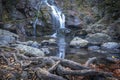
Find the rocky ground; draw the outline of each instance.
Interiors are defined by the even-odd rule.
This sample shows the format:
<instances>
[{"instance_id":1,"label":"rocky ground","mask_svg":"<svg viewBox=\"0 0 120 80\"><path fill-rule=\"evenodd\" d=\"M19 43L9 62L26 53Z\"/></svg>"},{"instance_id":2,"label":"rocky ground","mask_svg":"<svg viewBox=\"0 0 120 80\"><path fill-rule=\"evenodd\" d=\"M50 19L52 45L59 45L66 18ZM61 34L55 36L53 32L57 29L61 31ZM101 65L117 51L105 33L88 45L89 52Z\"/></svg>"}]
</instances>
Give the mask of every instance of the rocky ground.
<instances>
[{"instance_id":1,"label":"rocky ground","mask_svg":"<svg viewBox=\"0 0 120 80\"><path fill-rule=\"evenodd\" d=\"M15 34L5 30L0 29L1 34L0 37L0 78L3 80L8 80L6 79L15 80L19 79L28 80L35 80L40 79L47 80L45 79L52 80L88 80L92 79L112 80L119 80L120 74L119 76L120 70L119 71L120 65L120 61L118 57L114 56L110 58L109 56L109 58L101 56L91 57L91 59L89 55L89 59L84 61L84 64L81 64L78 60L81 58L78 58L77 62L72 61L72 60L73 59L68 56L68 59L61 59L55 56L56 55L54 50L56 49L56 43L55 39L52 39L44 40L39 43L35 41L29 41L23 42L19 41L19 36ZM99 46L90 46L88 47L89 41L82 39L78 37L76 37L70 42L69 46L73 48L88 48L88 50L95 52L98 52L98 54L103 51L104 54L108 54L107 50L110 51L111 49L111 53L115 54L119 54L117 51L119 47L119 44L115 42L107 42L101 45L101 47ZM81 52L80 53L76 53L73 51L74 52L74 56L80 56ZM115 48L116 53L113 53L115 51L113 51ZM54 52L53 56L49 54L53 53ZM73 57L73 53L69 53L72 54ZM75 57L73 60L76 59ZM50 47L53 46L55 47ZM70 59L71 59L71 60L67 60Z\"/></svg>"}]
</instances>

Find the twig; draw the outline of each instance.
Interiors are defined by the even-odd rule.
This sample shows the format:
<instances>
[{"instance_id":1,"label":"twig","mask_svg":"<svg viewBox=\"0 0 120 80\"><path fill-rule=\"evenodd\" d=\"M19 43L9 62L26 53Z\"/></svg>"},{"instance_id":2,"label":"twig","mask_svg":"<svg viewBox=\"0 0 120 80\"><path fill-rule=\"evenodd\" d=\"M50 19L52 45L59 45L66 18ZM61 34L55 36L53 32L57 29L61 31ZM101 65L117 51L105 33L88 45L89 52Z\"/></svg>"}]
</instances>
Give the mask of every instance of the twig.
<instances>
[{"instance_id":1,"label":"twig","mask_svg":"<svg viewBox=\"0 0 120 80\"><path fill-rule=\"evenodd\" d=\"M57 68L57 67L60 62L61 61L57 61L52 67L47 70L51 73Z\"/></svg>"}]
</instances>

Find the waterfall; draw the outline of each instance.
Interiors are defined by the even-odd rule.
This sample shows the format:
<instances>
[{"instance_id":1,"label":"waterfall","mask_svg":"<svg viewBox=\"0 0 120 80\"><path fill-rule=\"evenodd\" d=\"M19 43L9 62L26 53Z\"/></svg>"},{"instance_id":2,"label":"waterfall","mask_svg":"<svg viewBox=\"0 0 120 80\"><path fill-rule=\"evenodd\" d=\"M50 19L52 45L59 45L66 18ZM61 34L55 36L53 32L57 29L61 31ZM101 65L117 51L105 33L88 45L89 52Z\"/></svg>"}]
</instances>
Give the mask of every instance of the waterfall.
<instances>
[{"instance_id":1,"label":"waterfall","mask_svg":"<svg viewBox=\"0 0 120 80\"><path fill-rule=\"evenodd\" d=\"M40 11L39 11L41 7L42 3L42 1L36 5L37 14L34 22L33 23L33 34L35 39L36 37L36 23L37 25L39 15L38 15Z\"/></svg>"},{"instance_id":2,"label":"waterfall","mask_svg":"<svg viewBox=\"0 0 120 80\"><path fill-rule=\"evenodd\" d=\"M66 28L65 27L65 17L61 10L57 7L54 1L55 0L42 0L42 3L48 6L49 8L50 6L51 12L51 18L53 26L53 28L55 31L55 32L52 36L52 37L56 37L57 38L58 48L58 57L60 58L64 58L65 56L65 50L66 46L65 37L65 33L64 33ZM36 18L35 22L36 22L37 18ZM34 27L35 29L35 24Z\"/></svg>"}]
</instances>

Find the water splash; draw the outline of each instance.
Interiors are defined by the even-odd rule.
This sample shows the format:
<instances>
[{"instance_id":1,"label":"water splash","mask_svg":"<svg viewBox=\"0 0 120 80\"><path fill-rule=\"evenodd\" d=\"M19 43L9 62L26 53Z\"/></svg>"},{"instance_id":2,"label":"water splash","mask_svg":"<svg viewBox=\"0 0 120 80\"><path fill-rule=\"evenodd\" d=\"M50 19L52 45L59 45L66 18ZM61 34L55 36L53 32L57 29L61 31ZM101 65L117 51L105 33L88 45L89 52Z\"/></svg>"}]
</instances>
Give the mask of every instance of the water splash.
<instances>
[{"instance_id":1,"label":"water splash","mask_svg":"<svg viewBox=\"0 0 120 80\"><path fill-rule=\"evenodd\" d=\"M55 31L55 32L52 36L52 37L56 37L57 38L58 48L59 48L58 51L58 57L60 58L64 58L65 56L65 50L66 46L65 37L65 33L64 33L66 28L65 27L65 17L61 10L57 7L54 1L55 0L42 0L42 4L44 4L48 6L49 8L50 6L51 12L51 18L53 26L53 28ZM35 23L36 25L37 19L36 17ZM36 28L34 24L33 27L34 25L34 30Z\"/></svg>"}]
</instances>

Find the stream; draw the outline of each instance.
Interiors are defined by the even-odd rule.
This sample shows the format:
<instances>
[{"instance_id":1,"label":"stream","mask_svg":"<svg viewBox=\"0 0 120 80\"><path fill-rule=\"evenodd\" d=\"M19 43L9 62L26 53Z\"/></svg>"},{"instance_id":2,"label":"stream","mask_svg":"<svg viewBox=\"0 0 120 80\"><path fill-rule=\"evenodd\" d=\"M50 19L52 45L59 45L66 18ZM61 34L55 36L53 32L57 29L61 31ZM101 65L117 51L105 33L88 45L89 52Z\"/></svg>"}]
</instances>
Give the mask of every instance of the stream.
<instances>
[{"instance_id":1,"label":"stream","mask_svg":"<svg viewBox=\"0 0 120 80\"><path fill-rule=\"evenodd\" d=\"M36 5L38 6L37 9L39 14L39 11L42 5L44 5L50 8L50 13L51 21L53 28L52 26L53 32L53 34L47 38L48 39L52 39L52 38L56 40L57 46L48 46L51 47L55 47L55 50L48 56L56 56L60 58L64 58L63 59L65 58L70 59L77 62L83 63L87 60L92 57L106 57L106 56L111 58L112 55L110 54L108 55L104 54L100 54L88 51L88 49L84 48L72 48L68 46L70 45L68 45L70 41L72 38L67 37L66 35L66 31L68 30L65 26L65 16L62 12L60 8L58 8L58 7L54 1L55 0L43 0L39 3L41 4ZM47 37L36 37L36 26L38 19L39 16L37 16L33 24L33 30L34 28L33 32L34 36L34 40L35 41L39 42L45 39L46 41L46 38ZM27 39L29 40L33 40L33 39L29 38Z\"/></svg>"}]
</instances>

